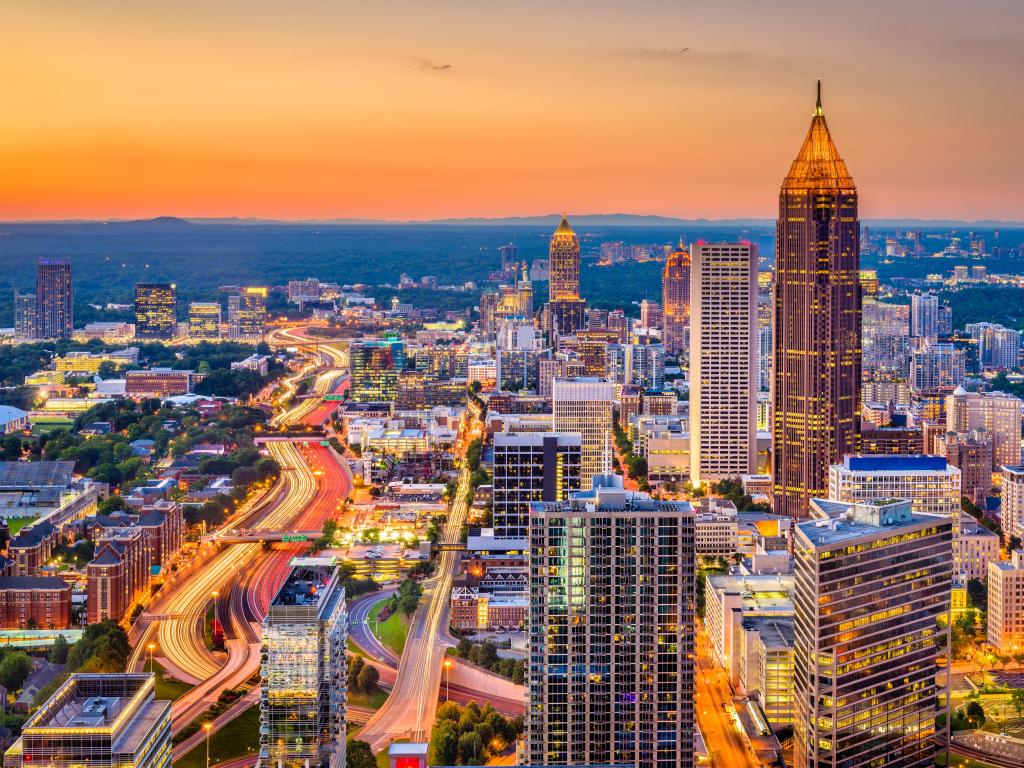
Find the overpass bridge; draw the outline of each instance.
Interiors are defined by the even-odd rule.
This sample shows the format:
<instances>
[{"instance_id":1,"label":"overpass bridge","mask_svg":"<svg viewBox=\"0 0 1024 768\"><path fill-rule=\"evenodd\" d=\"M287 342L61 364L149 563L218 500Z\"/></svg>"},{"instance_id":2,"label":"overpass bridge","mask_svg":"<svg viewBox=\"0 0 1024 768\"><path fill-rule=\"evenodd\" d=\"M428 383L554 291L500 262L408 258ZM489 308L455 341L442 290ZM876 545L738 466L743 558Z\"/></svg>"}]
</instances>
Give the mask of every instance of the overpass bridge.
<instances>
[{"instance_id":1,"label":"overpass bridge","mask_svg":"<svg viewBox=\"0 0 1024 768\"><path fill-rule=\"evenodd\" d=\"M231 529L202 537L204 541L209 541L217 543L232 544L271 542L293 543L298 542L310 542L321 536L322 531L316 530L290 530L286 531L255 529Z\"/></svg>"}]
</instances>

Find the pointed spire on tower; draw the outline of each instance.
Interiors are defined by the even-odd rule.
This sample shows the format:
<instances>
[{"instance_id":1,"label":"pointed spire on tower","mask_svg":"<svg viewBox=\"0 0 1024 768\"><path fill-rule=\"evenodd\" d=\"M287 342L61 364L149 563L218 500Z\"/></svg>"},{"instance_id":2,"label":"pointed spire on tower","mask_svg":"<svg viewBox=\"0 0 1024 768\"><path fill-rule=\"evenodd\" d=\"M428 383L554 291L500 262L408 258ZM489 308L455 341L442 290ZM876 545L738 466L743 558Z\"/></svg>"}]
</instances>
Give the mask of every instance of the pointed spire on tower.
<instances>
[{"instance_id":1,"label":"pointed spire on tower","mask_svg":"<svg viewBox=\"0 0 1024 768\"><path fill-rule=\"evenodd\" d=\"M817 96L815 113L815 117L823 117L823 112L821 98L821 82L820 77L817 81Z\"/></svg>"},{"instance_id":2,"label":"pointed spire on tower","mask_svg":"<svg viewBox=\"0 0 1024 768\"><path fill-rule=\"evenodd\" d=\"M555 231L555 235L563 234L566 235L573 235L575 234L571 226L568 221L566 212L563 211L561 221Z\"/></svg>"},{"instance_id":3,"label":"pointed spire on tower","mask_svg":"<svg viewBox=\"0 0 1024 768\"><path fill-rule=\"evenodd\" d=\"M855 185L851 176L831 137L821 106L820 80L818 80L816 107L807 136L782 185L784 189L854 189Z\"/></svg>"}]
</instances>

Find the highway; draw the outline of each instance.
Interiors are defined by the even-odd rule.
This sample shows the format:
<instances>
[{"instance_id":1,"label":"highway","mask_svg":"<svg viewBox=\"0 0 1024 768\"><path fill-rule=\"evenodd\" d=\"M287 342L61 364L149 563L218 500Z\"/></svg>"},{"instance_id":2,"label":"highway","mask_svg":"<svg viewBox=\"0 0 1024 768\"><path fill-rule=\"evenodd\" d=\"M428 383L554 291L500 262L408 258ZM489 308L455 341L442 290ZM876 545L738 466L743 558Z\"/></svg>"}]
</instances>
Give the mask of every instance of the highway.
<instances>
[{"instance_id":1,"label":"highway","mask_svg":"<svg viewBox=\"0 0 1024 768\"><path fill-rule=\"evenodd\" d=\"M413 741L428 741L434 720L442 675L442 664L447 646L449 601L452 582L458 562L458 553L444 550L438 558L435 576L426 582L423 597L410 626L403 655L391 694L381 708L360 731L360 739L368 742L376 754L398 739L409 739ZM455 500L451 507L443 534L443 541L458 541L461 527L468 513L467 495L470 487L470 473L467 467L462 467Z\"/></svg>"}]
</instances>

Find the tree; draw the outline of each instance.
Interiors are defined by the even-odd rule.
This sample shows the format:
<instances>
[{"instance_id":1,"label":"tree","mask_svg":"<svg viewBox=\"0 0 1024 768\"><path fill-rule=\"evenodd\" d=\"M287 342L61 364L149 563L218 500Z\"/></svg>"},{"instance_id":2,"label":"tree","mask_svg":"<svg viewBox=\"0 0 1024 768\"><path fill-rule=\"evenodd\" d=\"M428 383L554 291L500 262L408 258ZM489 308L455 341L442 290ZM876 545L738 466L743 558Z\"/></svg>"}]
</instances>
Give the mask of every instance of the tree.
<instances>
[{"instance_id":1,"label":"tree","mask_svg":"<svg viewBox=\"0 0 1024 768\"><path fill-rule=\"evenodd\" d=\"M1014 688L1010 695L1010 702L1017 713L1018 717L1021 717L1024 712L1024 688Z\"/></svg>"},{"instance_id":2,"label":"tree","mask_svg":"<svg viewBox=\"0 0 1024 768\"><path fill-rule=\"evenodd\" d=\"M32 668L32 660L27 653L19 651L6 655L0 663L0 682L7 690L12 691L20 690L31 672Z\"/></svg>"},{"instance_id":3,"label":"tree","mask_svg":"<svg viewBox=\"0 0 1024 768\"><path fill-rule=\"evenodd\" d=\"M63 635L58 634L48 656L48 661L57 664L66 664L70 648L69 644Z\"/></svg>"},{"instance_id":4,"label":"tree","mask_svg":"<svg viewBox=\"0 0 1024 768\"><path fill-rule=\"evenodd\" d=\"M459 738L456 724L449 720L445 720L438 722L433 731L433 737L430 741L430 749L431 753L430 760L430 765L453 765L457 763L458 758Z\"/></svg>"},{"instance_id":5,"label":"tree","mask_svg":"<svg viewBox=\"0 0 1024 768\"><path fill-rule=\"evenodd\" d=\"M346 750L346 768L377 768L377 762L368 743L357 739L351 739L347 741Z\"/></svg>"},{"instance_id":6,"label":"tree","mask_svg":"<svg viewBox=\"0 0 1024 768\"><path fill-rule=\"evenodd\" d=\"M379 673L376 667L369 664L365 664L358 674L357 683L357 689L363 693L368 694L374 691L377 687L379 679Z\"/></svg>"},{"instance_id":7,"label":"tree","mask_svg":"<svg viewBox=\"0 0 1024 768\"><path fill-rule=\"evenodd\" d=\"M967 704L965 712L968 722L975 728L979 728L983 726L986 720L984 709L977 701L972 701Z\"/></svg>"},{"instance_id":8,"label":"tree","mask_svg":"<svg viewBox=\"0 0 1024 768\"><path fill-rule=\"evenodd\" d=\"M967 590L968 596L971 606L977 609L983 609L987 607L987 586L980 580L971 578L967 581Z\"/></svg>"},{"instance_id":9,"label":"tree","mask_svg":"<svg viewBox=\"0 0 1024 768\"><path fill-rule=\"evenodd\" d=\"M358 678L360 673L365 666L365 661L362 656L355 656L349 665L348 670L348 689L358 692L359 688Z\"/></svg>"},{"instance_id":10,"label":"tree","mask_svg":"<svg viewBox=\"0 0 1024 768\"><path fill-rule=\"evenodd\" d=\"M1009 551L1013 551L1018 550L1022 548L1022 541L1020 536L1015 535L1010 537L1007 546Z\"/></svg>"},{"instance_id":11,"label":"tree","mask_svg":"<svg viewBox=\"0 0 1024 768\"><path fill-rule=\"evenodd\" d=\"M465 765L479 765L485 756L484 746L479 735L474 731L464 733L459 737L458 744L458 759L460 764Z\"/></svg>"}]
</instances>

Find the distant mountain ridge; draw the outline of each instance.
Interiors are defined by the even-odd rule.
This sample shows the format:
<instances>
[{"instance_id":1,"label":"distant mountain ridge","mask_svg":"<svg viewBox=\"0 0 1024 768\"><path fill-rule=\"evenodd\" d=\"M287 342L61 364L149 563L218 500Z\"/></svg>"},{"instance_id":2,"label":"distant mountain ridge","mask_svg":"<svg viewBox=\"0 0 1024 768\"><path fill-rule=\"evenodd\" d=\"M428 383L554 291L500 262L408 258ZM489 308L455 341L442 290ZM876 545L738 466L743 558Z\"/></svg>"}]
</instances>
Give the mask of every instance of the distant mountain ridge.
<instances>
[{"instance_id":1,"label":"distant mountain ridge","mask_svg":"<svg viewBox=\"0 0 1024 768\"><path fill-rule=\"evenodd\" d=\"M252 217L194 217L160 216L148 219L108 220L73 219L61 220L8 221L1 224L38 225L102 225L119 227L154 228L166 230L206 225L239 226L347 226L392 226L555 227L561 218L559 213L532 216L504 217L474 217L408 220L349 218L290 220ZM666 228L671 227L757 227L774 226L774 218L680 218L657 215L614 213L610 214L570 214L569 219L574 226L583 228L606 227ZM963 227L988 228L1024 228L1024 221L995 220L989 219L971 221L949 219L886 218L882 219L862 219L861 223L871 226L888 227L958 228Z\"/></svg>"}]
</instances>

